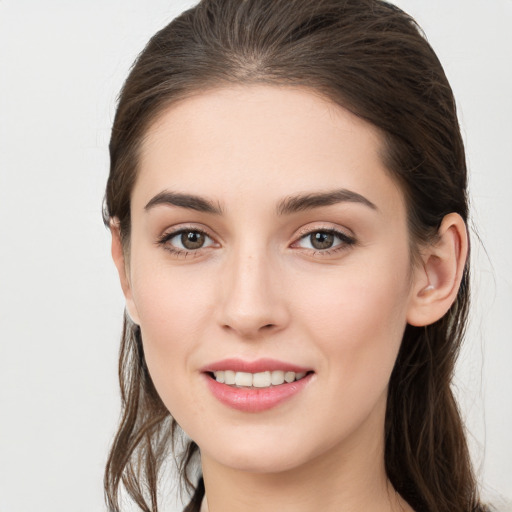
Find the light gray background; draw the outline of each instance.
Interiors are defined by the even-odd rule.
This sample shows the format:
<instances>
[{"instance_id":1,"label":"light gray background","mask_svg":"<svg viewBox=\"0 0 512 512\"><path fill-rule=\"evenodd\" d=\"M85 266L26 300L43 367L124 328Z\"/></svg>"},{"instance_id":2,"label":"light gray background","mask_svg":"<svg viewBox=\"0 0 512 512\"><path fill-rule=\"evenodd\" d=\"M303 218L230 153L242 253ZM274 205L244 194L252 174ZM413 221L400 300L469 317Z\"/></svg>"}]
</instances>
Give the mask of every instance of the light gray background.
<instances>
[{"instance_id":1,"label":"light gray background","mask_svg":"<svg viewBox=\"0 0 512 512\"><path fill-rule=\"evenodd\" d=\"M116 369L123 301L109 252L109 234L101 225L100 208L108 167L107 146L117 93L130 65L149 37L193 1L182 0L0 0L0 512L38 512L103 511L102 474L108 448L114 432L119 411ZM397 0L397 4L418 18L444 65L457 97L470 166L473 219L486 250L473 238L474 272L474 304L472 322L455 381L468 426L473 454L486 494L512 497L512 255L511 203L512 181L512 0Z\"/></svg>"}]
</instances>

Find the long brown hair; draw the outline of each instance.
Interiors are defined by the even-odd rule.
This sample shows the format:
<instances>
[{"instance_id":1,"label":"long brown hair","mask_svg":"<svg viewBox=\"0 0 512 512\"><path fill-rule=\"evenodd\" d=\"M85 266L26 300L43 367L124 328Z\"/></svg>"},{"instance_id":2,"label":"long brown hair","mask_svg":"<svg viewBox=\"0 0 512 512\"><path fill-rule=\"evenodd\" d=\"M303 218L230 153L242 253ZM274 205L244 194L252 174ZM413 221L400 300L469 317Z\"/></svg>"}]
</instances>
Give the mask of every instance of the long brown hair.
<instances>
[{"instance_id":1,"label":"long brown hair","mask_svg":"<svg viewBox=\"0 0 512 512\"><path fill-rule=\"evenodd\" d=\"M437 57L412 18L393 5L377 0L205 0L182 14L152 38L135 63L121 92L110 143L111 165L104 206L104 223L118 220L125 250L130 244L130 196L136 178L139 146L150 124L170 104L210 88L224 85L261 83L308 87L378 127L385 141L384 163L392 176L399 182L407 202L411 248L432 240L445 214L458 212L466 222L468 217L466 161L452 91ZM486 510L479 502L461 418L450 385L465 326L469 302L469 268L466 264L458 296L448 313L436 323L422 328L407 326L389 385L385 427L385 463L388 476L396 490L418 512L476 512ZM119 368L123 413L105 471L105 490L110 511L118 511L121 483L143 511L157 512L157 486L159 470L179 429L161 401L153 385L145 363L140 330L125 317ZM180 459L180 472L191 486L190 463L199 448L191 441ZM200 478L186 511L198 511L205 488Z\"/></svg>"}]
</instances>

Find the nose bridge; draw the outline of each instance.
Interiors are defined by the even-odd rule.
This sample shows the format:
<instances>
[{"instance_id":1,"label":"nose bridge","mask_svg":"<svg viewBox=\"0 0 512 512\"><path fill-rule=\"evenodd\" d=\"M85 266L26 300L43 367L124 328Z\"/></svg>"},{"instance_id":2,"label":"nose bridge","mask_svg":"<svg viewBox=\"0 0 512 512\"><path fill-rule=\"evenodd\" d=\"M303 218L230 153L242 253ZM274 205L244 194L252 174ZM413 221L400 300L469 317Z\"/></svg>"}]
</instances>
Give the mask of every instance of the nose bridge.
<instances>
[{"instance_id":1,"label":"nose bridge","mask_svg":"<svg viewBox=\"0 0 512 512\"><path fill-rule=\"evenodd\" d=\"M275 259L264 246L255 247L255 244L246 243L234 248L227 263L224 285L224 295L222 303L221 320L222 326L232 330L244 337L255 337L263 331L277 330L286 324L286 309L281 295L278 290L280 284L277 280L278 272L277 263Z\"/></svg>"}]
</instances>

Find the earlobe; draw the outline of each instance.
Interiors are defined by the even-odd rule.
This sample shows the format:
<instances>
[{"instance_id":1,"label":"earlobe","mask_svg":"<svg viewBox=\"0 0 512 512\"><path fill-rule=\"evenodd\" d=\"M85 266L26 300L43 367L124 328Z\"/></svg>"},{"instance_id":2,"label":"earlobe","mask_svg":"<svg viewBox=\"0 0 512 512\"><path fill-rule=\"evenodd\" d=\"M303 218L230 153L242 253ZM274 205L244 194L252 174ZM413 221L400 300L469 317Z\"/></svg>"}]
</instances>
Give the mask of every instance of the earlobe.
<instances>
[{"instance_id":1,"label":"earlobe","mask_svg":"<svg viewBox=\"0 0 512 512\"><path fill-rule=\"evenodd\" d=\"M468 239L466 226L461 216L456 213L450 213L444 217L438 232L438 238L435 243L425 249L422 256L423 264L416 269L407 318L408 323L415 326L425 326L435 322L444 316L456 299L463 274L468 251Z\"/></svg>"},{"instance_id":2,"label":"earlobe","mask_svg":"<svg viewBox=\"0 0 512 512\"><path fill-rule=\"evenodd\" d=\"M110 229L112 237L112 241L111 252L114 263L117 269L123 293L125 297L127 313L135 324L140 324L136 307L133 298L130 280L128 273L129 269L126 261L120 234L119 222L115 219L110 222Z\"/></svg>"}]
</instances>

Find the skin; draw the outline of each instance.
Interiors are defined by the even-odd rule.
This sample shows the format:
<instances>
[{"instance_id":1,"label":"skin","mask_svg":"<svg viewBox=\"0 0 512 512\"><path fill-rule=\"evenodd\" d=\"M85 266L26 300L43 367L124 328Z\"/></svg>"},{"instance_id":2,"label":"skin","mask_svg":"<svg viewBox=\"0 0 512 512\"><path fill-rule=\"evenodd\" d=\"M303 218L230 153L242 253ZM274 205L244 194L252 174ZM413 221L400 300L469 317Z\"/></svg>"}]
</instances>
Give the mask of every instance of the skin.
<instances>
[{"instance_id":1,"label":"skin","mask_svg":"<svg viewBox=\"0 0 512 512\"><path fill-rule=\"evenodd\" d=\"M384 421L388 383L406 324L425 325L443 316L456 296L467 251L466 226L457 214L445 216L436 245L419 248L419 263L412 263L403 194L381 161L382 139L376 128L307 89L253 85L210 90L171 106L150 126L142 147L139 170L131 201L132 228L129 248L122 248L115 221L113 226L113 257L118 269L130 316L141 328L147 365L161 398L181 427L200 447L207 499L202 509L212 511L364 511L412 510L394 491L384 472ZM255 413L237 411L219 402L207 388L201 367L232 356L251 361L264 357L277 359L312 369L315 374L299 394L269 410ZM288 197L342 190L355 192L374 206L360 201L345 201L281 214L277 209ZM218 214L169 204L146 205L163 191L205 197ZM184 252L179 236L169 236L178 229L201 230L207 234L204 247ZM315 249L308 234L337 230L331 249Z\"/></svg>"}]
</instances>

